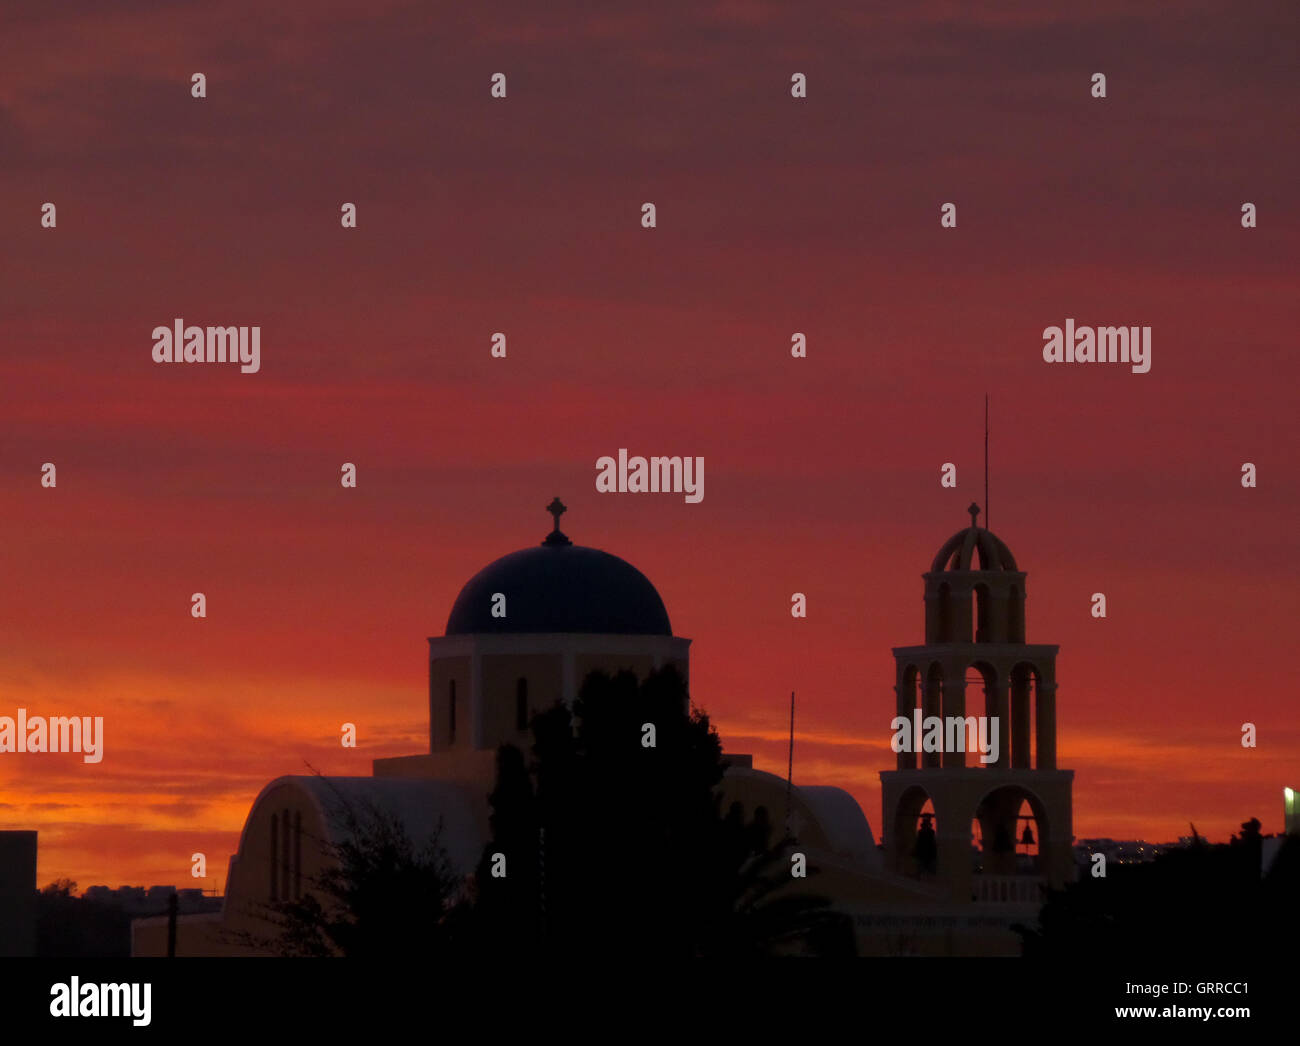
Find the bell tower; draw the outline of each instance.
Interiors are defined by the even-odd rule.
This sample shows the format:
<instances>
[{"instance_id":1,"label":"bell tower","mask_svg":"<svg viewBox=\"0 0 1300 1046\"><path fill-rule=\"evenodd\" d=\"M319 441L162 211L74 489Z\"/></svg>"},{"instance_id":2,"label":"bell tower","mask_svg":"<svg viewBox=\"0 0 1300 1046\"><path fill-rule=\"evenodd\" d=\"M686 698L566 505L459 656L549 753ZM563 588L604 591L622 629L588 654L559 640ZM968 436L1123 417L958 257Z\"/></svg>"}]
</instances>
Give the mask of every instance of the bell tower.
<instances>
[{"instance_id":1,"label":"bell tower","mask_svg":"<svg viewBox=\"0 0 1300 1046\"><path fill-rule=\"evenodd\" d=\"M943 750L899 751L896 770L881 772L886 871L927 882L953 901L996 905L1040 903L1047 887L1058 888L1072 878L1072 771L1056 767L1056 645L1027 643L1025 623L1026 578L1005 543L978 523L979 505L970 505L971 524L944 543L925 575L925 644L892 649L896 661L895 714L911 723L941 719L943 731L908 732L915 746ZM979 717L983 717L989 760L983 761L977 744Z\"/></svg>"}]
</instances>

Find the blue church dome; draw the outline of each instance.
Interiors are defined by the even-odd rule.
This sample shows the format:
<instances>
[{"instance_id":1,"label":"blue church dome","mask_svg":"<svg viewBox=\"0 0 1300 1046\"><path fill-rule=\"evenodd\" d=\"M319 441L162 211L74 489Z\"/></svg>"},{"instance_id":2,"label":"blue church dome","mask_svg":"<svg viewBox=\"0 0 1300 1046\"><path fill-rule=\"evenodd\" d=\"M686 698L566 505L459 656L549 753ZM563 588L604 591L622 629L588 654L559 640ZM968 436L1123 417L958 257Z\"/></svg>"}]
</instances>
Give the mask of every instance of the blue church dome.
<instances>
[{"instance_id":1,"label":"blue church dome","mask_svg":"<svg viewBox=\"0 0 1300 1046\"><path fill-rule=\"evenodd\" d=\"M445 635L485 633L590 633L672 636L672 630L665 604L652 583L635 567L618 557L597 549L575 545L559 530L558 521L564 507L556 498L549 509L555 517L555 529L540 546L511 553L487 565L465 584L452 606ZM504 594L507 615L495 618L492 613L494 593Z\"/></svg>"}]
</instances>

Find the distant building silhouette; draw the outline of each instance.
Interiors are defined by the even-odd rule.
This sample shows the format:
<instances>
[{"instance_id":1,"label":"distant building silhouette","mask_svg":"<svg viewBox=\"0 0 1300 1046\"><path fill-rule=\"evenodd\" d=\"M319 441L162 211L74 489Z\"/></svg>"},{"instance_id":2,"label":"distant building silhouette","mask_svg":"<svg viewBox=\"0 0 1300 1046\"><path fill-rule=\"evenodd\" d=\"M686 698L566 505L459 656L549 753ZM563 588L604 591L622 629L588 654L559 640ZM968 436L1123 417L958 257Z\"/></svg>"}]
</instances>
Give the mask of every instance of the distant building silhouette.
<instances>
[{"instance_id":1,"label":"distant building silhouette","mask_svg":"<svg viewBox=\"0 0 1300 1046\"><path fill-rule=\"evenodd\" d=\"M0 831L0 957L32 956L36 953L37 873L37 831Z\"/></svg>"},{"instance_id":2,"label":"distant building silhouette","mask_svg":"<svg viewBox=\"0 0 1300 1046\"><path fill-rule=\"evenodd\" d=\"M1078 839L1073 849L1075 864L1081 871L1090 869L1092 855L1101 854L1105 856L1108 865L1141 864L1152 862L1159 856L1172 850L1183 848L1191 844L1191 837L1181 837L1174 843L1153 843L1142 840L1117 840L1107 837Z\"/></svg>"},{"instance_id":3,"label":"distant building silhouette","mask_svg":"<svg viewBox=\"0 0 1300 1046\"><path fill-rule=\"evenodd\" d=\"M114 889L104 885L96 885L86 888L82 895L83 899L95 903L119 908L134 915L157 914L166 910L169 899L173 894L177 895L179 911L183 913L199 913L212 911L220 908L220 898L207 895L201 888L187 888L179 889L173 885L157 885L147 888L136 886L121 886Z\"/></svg>"}]
</instances>

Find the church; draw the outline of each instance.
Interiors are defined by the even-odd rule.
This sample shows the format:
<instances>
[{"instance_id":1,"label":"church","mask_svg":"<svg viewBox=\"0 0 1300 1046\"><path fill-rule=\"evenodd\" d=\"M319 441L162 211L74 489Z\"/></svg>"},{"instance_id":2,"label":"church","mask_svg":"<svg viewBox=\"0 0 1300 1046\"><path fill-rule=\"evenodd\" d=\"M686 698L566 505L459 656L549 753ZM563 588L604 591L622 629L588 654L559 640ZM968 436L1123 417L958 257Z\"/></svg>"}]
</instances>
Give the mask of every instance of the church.
<instances>
[{"instance_id":1,"label":"church","mask_svg":"<svg viewBox=\"0 0 1300 1046\"><path fill-rule=\"evenodd\" d=\"M1032 922L1047 891L1073 879L1071 801L1073 772L1056 768L1054 645L1026 643L1025 578L1004 542L978 524L978 506L971 505L971 523L943 544L924 576L924 644L894 648L896 715L966 717L971 683L983 691L983 713L1001 723L1005 744L987 765L971 751L898 752L896 768L882 772L882 846L857 801L839 787L788 785L785 778L752 768L752 757L724 750L723 803L784 812L815 877L797 882L852 918L860 955L1017 955L1020 945L1012 924ZM508 743L528 752L530 717L559 700L571 704L589 672L630 670L641 676L670 664L689 682L689 639L674 635L667 608L653 584L630 563L605 551L576 545L559 528L564 506L557 498L548 507L554 527L539 545L504 555L469 578L452 605L444 634L428 639L428 752L374 760L372 777L280 776L255 797L229 867L221 912L177 917L175 955L259 955L245 941L268 934L264 906L300 897L323 868L322 841L342 841L339 803L382 810L400 821L410 838L420 842L436 831L453 869L471 874L487 841L497 746ZM132 923L132 955L167 955L169 920L158 916Z\"/></svg>"}]
</instances>

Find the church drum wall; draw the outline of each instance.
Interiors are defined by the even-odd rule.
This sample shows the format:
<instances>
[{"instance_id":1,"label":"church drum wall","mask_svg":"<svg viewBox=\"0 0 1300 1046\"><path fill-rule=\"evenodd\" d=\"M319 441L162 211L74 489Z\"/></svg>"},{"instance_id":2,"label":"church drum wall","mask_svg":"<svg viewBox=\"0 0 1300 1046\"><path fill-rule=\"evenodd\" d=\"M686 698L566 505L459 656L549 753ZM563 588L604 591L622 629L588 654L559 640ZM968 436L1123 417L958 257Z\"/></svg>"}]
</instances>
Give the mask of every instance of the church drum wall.
<instances>
[{"instance_id":1,"label":"church drum wall","mask_svg":"<svg viewBox=\"0 0 1300 1046\"><path fill-rule=\"evenodd\" d=\"M484 711L484 743L491 747L507 742L526 747L532 741L529 730L518 731L516 724L516 705L517 683L520 678L526 679L529 716L550 707L562 698L563 661L560 654L495 654L482 656L482 683L486 703Z\"/></svg>"},{"instance_id":2,"label":"church drum wall","mask_svg":"<svg viewBox=\"0 0 1300 1046\"><path fill-rule=\"evenodd\" d=\"M453 679L456 685L456 740L459 745L468 743L470 724L470 707L471 659L467 656L434 659L430 664L430 750L436 751L450 747L448 702L449 696L449 684Z\"/></svg>"}]
</instances>

